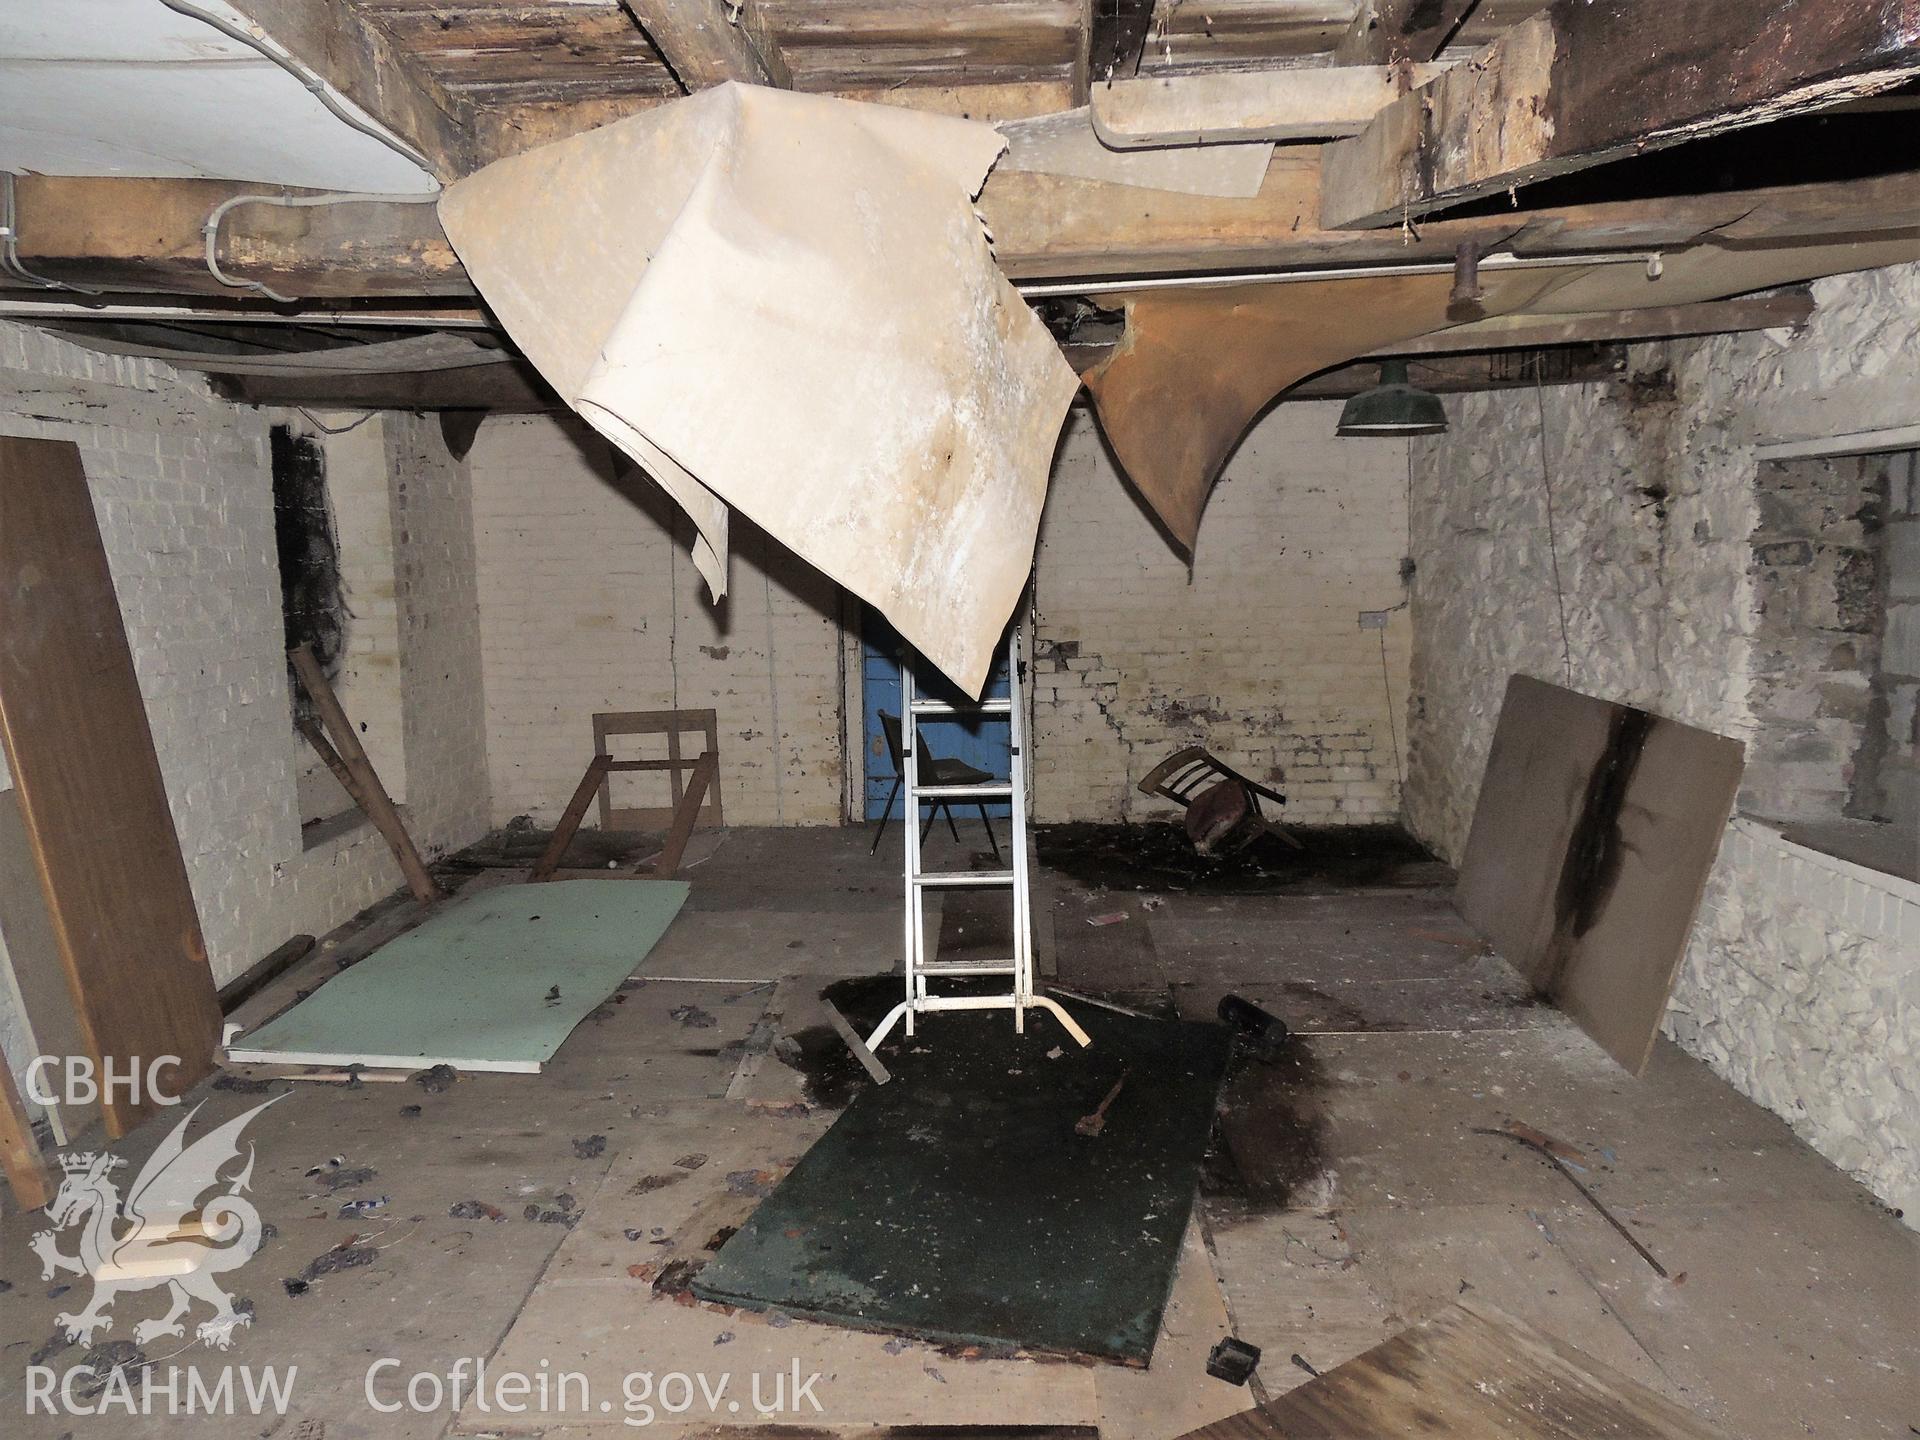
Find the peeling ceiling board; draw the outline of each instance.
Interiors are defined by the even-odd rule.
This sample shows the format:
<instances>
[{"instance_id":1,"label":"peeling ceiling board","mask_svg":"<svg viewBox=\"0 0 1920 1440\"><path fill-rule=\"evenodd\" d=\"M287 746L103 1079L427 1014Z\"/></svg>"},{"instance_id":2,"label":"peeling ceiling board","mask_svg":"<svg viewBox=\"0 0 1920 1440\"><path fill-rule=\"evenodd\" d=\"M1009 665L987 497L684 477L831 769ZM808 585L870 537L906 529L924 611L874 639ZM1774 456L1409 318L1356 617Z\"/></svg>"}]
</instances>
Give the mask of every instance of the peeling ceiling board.
<instances>
[{"instance_id":1,"label":"peeling ceiling board","mask_svg":"<svg viewBox=\"0 0 1920 1440\"><path fill-rule=\"evenodd\" d=\"M159 344L66 331L62 335L76 345L101 353L159 358L175 368L219 373L293 377L321 374L405 374L515 363L510 351L484 346L461 334L434 332L385 341L337 345L309 351L287 351L253 355L172 348Z\"/></svg>"},{"instance_id":2,"label":"peeling ceiling board","mask_svg":"<svg viewBox=\"0 0 1920 1440\"><path fill-rule=\"evenodd\" d=\"M420 194L438 188L430 175L373 137L360 132L336 117L293 76L256 51L155 0L0 0L0 169L49 175L218 178L319 189ZM234 22L240 17L218 0L195 1Z\"/></svg>"},{"instance_id":3,"label":"peeling ceiling board","mask_svg":"<svg viewBox=\"0 0 1920 1440\"><path fill-rule=\"evenodd\" d=\"M999 163L999 169L1046 174L1181 193L1248 199L1258 194L1271 160L1272 146L1267 143L1209 145L1203 148L1126 150L1109 148L1095 132L1088 106L1055 114L1003 123L996 127L1009 140L1008 152Z\"/></svg>"},{"instance_id":4,"label":"peeling ceiling board","mask_svg":"<svg viewBox=\"0 0 1920 1440\"><path fill-rule=\"evenodd\" d=\"M1479 795L1455 898L1462 915L1539 992L1554 1000L1618 1062L1637 1076L1647 1064L1715 855L1730 816L1744 763L1744 746L1735 740L1523 675L1509 680Z\"/></svg>"},{"instance_id":5,"label":"peeling ceiling board","mask_svg":"<svg viewBox=\"0 0 1920 1440\"><path fill-rule=\"evenodd\" d=\"M1858 269L1905 263L1917 253L1911 232L1865 242L1745 248L1704 245L1666 255L1656 277L1637 261L1502 269L1488 262L1480 270L1486 320L1458 326L1446 316L1451 273L1167 290L1098 297L1103 305L1127 310L1127 329L1112 355L1085 376L1102 429L1127 477L1180 545L1191 553L1208 496L1221 468L1251 421L1282 391L1314 373L1431 333L1496 334L1502 319L1687 304Z\"/></svg>"},{"instance_id":6,"label":"peeling ceiling board","mask_svg":"<svg viewBox=\"0 0 1920 1440\"><path fill-rule=\"evenodd\" d=\"M274 1019L243 1036L225 1051L232 1062L371 1066L414 1069L445 1063L467 1070L537 1073L576 1026L633 972L676 917L690 889L686 882L625 879L579 879L476 891L447 902L420 925L385 944Z\"/></svg>"},{"instance_id":7,"label":"peeling ceiling board","mask_svg":"<svg viewBox=\"0 0 1920 1440\"><path fill-rule=\"evenodd\" d=\"M449 188L439 207L448 237L495 315L560 395L647 471L695 520L695 561L716 596L724 593L727 507L736 507L797 554L879 610L930 660L971 694L978 694L1030 567L1050 459L1077 380L1048 333L997 269L971 201L1005 141L985 124L894 108L731 83L491 165Z\"/></svg>"}]
</instances>

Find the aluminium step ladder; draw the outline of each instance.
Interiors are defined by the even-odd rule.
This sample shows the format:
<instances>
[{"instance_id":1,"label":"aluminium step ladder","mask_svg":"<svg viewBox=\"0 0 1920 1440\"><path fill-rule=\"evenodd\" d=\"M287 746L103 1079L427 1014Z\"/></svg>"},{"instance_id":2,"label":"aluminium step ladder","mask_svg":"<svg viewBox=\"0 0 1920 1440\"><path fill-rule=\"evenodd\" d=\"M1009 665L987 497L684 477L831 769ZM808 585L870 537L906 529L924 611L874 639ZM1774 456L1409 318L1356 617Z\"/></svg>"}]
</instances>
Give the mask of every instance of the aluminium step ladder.
<instances>
[{"instance_id":1,"label":"aluminium step ladder","mask_svg":"<svg viewBox=\"0 0 1920 1440\"><path fill-rule=\"evenodd\" d=\"M1056 1001L1034 991L1027 843L1025 726L1020 626L1010 626L1007 643L1008 695L959 704L916 698L911 666L902 664L902 774L904 865L903 1001L891 1009L865 1043L869 1051L877 1050L897 1022L904 1020L906 1036L914 1035L916 1015L938 1011L1012 1009L1017 1034L1023 1032L1027 1009L1037 1007L1052 1013L1080 1046L1090 1045L1090 1037ZM920 808L922 800L1008 801L1011 811L1010 869L931 872L922 870ZM954 961L929 960L925 953L924 895L928 889L1008 888L1013 904L1013 954L1005 959ZM922 718L961 718L975 716L1004 717L1009 727L1009 775L1006 781L958 785L921 785L919 778L918 724ZM942 977L1007 975L1011 986L1004 994L946 995L932 993L928 982Z\"/></svg>"}]
</instances>

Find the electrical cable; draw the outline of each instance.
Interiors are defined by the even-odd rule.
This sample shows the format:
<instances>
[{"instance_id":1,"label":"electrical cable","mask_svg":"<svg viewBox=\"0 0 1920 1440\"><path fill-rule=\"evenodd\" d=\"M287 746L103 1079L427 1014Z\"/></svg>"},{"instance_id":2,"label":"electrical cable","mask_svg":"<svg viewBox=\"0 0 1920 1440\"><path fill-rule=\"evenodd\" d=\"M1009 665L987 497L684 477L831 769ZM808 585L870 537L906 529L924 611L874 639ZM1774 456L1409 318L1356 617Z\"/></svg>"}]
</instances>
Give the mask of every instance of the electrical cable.
<instances>
[{"instance_id":1,"label":"electrical cable","mask_svg":"<svg viewBox=\"0 0 1920 1440\"><path fill-rule=\"evenodd\" d=\"M203 223L202 229L205 242L205 260L208 270L217 281L232 288L250 290L282 304L298 303L299 297L284 294L259 281L229 275L220 268L217 255L220 229L225 216L233 209L243 204L263 204L289 208L303 208L344 203L436 203L437 195L401 195L373 192L324 192L300 195L251 193L232 196L215 207Z\"/></svg>"},{"instance_id":2,"label":"electrical cable","mask_svg":"<svg viewBox=\"0 0 1920 1440\"><path fill-rule=\"evenodd\" d=\"M265 39L218 15L181 0L158 0L166 8L210 26L224 35L256 52L292 76L332 114L353 129L370 137L433 176L433 166L422 153L372 122L362 118L336 99L324 80L293 57L275 48Z\"/></svg>"},{"instance_id":3,"label":"electrical cable","mask_svg":"<svg viewBox=\"0 0 1920 1440\"><path fill-rule=\"evenodd\" d=\"M1572 689L1573 675L1564 590L1558 557L1551 468L1548 455L1543 383L1536 369L1535 382L1536 402L1539 421L1539 442L1551 565L1562 645L1566 687Z\"/></svg>"},{"instance_id":4,"label":"electrical cable","mask_svg":"<svg viewBox=\"0 0 1920 1440\"><path fill-rule=\"evenodd\" d=\"M102 290L71 284L40 275L26 267L19 257L19 226L14 172L0 169L0 274L40 289L61 290L92 296L102 295Z\"/></svg>"}]
</instances>

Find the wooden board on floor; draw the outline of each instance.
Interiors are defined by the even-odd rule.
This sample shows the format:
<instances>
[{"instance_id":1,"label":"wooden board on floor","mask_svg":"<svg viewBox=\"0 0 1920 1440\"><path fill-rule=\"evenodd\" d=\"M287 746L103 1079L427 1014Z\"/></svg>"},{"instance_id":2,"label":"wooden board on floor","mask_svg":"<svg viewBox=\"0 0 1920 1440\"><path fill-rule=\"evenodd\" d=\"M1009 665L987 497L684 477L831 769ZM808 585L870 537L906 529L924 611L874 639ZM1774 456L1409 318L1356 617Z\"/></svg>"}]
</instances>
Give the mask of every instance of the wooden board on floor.
<instances>
[{"instance_id":1,"label":"wooden board on floor","mask_svg":"<svg viewBox=\"0 0 1920 1440\"><path fill-rule=\"evenodd\" d=\"M1623 1066L1638 1075L1648 1061L1714 857L1730 816L1745 757L1741 742L1518 674L1510 680L1487 765L1456 893L1461 914L1541 993L1553 999Z\"/></svg>"},{"instance_id":2,"label":"wooden board on floor","mask_svg":"<svg viewBox=\"0 0 1920 1440\"><path fill-rule=\"evenodd\" d=\"M173 1055L180 1061L158 1076L164 1089L178 1095L211 1070L220 1026L219 1005L118 602L77 446L64 442L0 437L0 727L82 1036L96 1065L112 1061L117 1073ZM122 1136L157 1106L156 1096L130 1097L121 1087L102 1103L109 1136Z\"/></svg>"},{"instance_id":3,"label":"wooden board on floor","mask_svg":"<svg viewBox=\"0 0 1920 1440\"><path fill-rule=\"evenodd\" d=\"M1510 1437L1515 1440L1714 1440L1715 1433L1684 1409L1580 1351L1488 1307L1458 1304L1270 1402L1265 1408L1190 1432L1186 1440L1379 1440L1405 1436Z\"/></svg>"},{"instance_id":4,"label":"wooden board on floor","mask_svg":"<svg viewBox=\"0 0 1920 1440\"><path fill-rule=\"evenodd\" d=\"M11 1002L20 1023L24 1057L85 1055L85 1049L16 793L0 790L0 1003ZM91 1108L59 1099L43 1108L56 1144L66 1145L91 1122ZM53 1091L57 1098L65 1095L56 1078Z\"/></svg>"}]
</instances>

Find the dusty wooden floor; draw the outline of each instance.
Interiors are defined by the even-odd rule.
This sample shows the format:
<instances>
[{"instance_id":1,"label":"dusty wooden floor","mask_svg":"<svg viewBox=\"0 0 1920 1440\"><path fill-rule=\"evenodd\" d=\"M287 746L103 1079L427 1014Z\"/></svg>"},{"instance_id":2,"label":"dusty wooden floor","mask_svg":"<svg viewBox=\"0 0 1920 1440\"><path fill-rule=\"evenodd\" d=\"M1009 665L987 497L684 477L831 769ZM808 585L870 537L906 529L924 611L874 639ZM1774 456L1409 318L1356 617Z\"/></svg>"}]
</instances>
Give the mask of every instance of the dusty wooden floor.
<instances>
[{"instance_id":1,"label":"dusty wooden floor","mask_svg":"<svg viewBox=\"0 0 1920 1440\"><path fill-rule=\"evenodd\" d=\"M1474 943L1437 888L1350 889L1268 896L1104 891L1085 874L1053 877L1038 899L1039 947L1065 984L1209 1016L1222 992L1239 992L1287 1018L1309 1038L1284 1065L1246 1069L1233 1081L1203 1207L1213 1264L1239 1335L1265 1349L1261 1380L1279 1392L1338 1362L1464 1294L1502 1309L1618 1367L1737 1436L1905 1436L1920 1419L1920 1239L1765 1114L1664 1041L1645 1079L1628 1079L1557 1012L1531 1004L1502 964ZM225 1356L170 1338L136 1346L132 1322L160 1309L154 1292L126 1297L126 1320L89 1350L60 1341L53 1318L86 1298L43 1281L28 1242L42 1221L9 1210L0 1226L0 1406L6 1435L387 1436L564 1433L529 1416L377 1413L365 1399L368 1364L392 1356L399 1374L438 1372L545 1327L591 1351L622 1335L642 1369L648 1293L604 1274L623 1243L643 1256L651 1232L620 1220L675 1158L747 1142L797 1153L830 1115L781 1113L802 1082L769 1058L743 1082L740 1047L777 996L886 967L898 949L896 842L870 861L862 833L737 831L691 871L693 898L641 973L748 983L638 985L581 1027L542 1077L471 1076L439 1094L393 1084L206 1089L202 1120L231 1118L275 1092L292 1091L254 1126L253 1198L274 1232L234 1282L254 1318ZM27 1366L70 1367L298 1365L293 1404L284 1419L25 1415ZM1101 1397L1103 1429L1148 1440L1175 1433L1185 1366L1203 1406L1213 1404L1189 1334L1162 1341L1153 1402ZM1587 1181L1672 1274L1661 1280L1544 1161L1475 1130L1518 1119L1584 1151ZM876 1368L897 1361L939 1398L979 1393L1016 1403L1026 1361L904 1356L864 1336ZM352 1235L368 1256L300 1287L285 1284ZM251 1005L271 1010L334 964L322 951ZM732 1327L720 1332L774 1355L786 1330ZM306 1172L337 1157L350 1180L336 1193ZM138 1163L166 1128L153 1127L115 1149ZM339 1218L344 1200L386 1198L367 1218ZM1033 1419L1057 1418L1037 1387Z\"/></svg>"}]
</instances>

